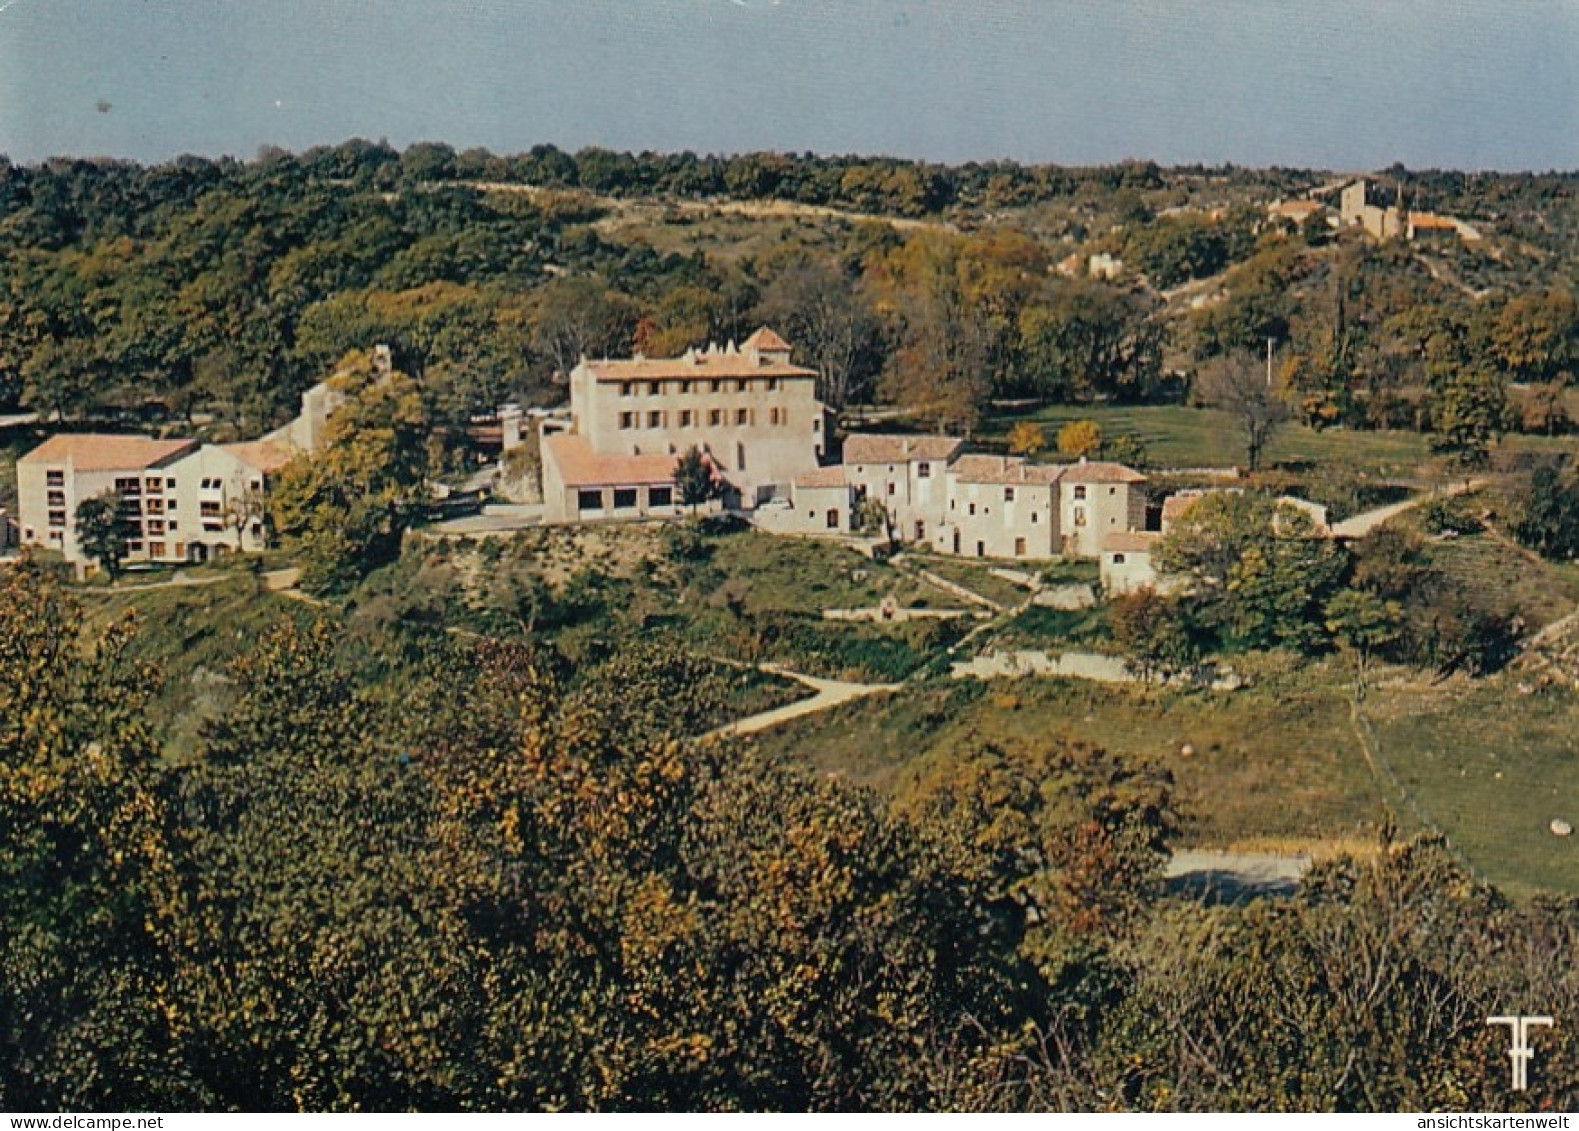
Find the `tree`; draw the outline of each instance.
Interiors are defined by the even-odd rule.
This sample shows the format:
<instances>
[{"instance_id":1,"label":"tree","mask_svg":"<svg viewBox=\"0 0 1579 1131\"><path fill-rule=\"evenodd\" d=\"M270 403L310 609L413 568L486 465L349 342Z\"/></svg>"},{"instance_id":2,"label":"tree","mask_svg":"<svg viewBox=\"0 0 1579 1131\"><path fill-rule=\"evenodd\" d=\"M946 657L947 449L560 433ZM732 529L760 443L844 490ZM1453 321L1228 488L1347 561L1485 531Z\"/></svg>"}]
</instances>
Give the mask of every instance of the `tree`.
<instances>
[{"instance_id":1,"label":"tree","mask_svg":"<svg viewBox=\"0 0 1579 1131\"><path fill-rule=\"evenodd\" d=\"M833 265L819 260L801 259L780 267L776 262L763 265L769 279L756 312L759 322L780 328L787 340L796 347L799 361L818 372L818 399L837 411L853 401L864 402L870 398L873 379L880 368L878 325L861 288Z\"/></svg>"},{"instance_id":2,"label":"tree","mask_svg":"<svg viewBox=\"0 0 1579 1131\"><path fill-rule=\"evenodd\" d=\"M1192 672L1200 665L1202 648L1190 620L1189 609L1183 600L1163 596L1149 589L1118 597L1111 605L1108 616L1109 626L1115 640L1127 655L1126 666L1145 680L1158 679L1165 682L1175 676Z\"/></svg>"},{"instance_id":3,"label":"tree","mask_svg":"<svg viewBox=\"0 0 1579 1131\"><path fill-rule=\"evenodd\" d=\"M1351 660L1354 670L1356 699L1363 699L1367 690L1369 669L1372 657L1399 638L1402 611L1396 603L1384 600L1364 590L1344 589L1329 600L1325 608L1325 626Z\"/></svg>"},{"instance_id":4,"label":"tree","mask_svg":"<svg viewBox=\"0 0 1579 1131\"><path fill-rule=\"evenodd\" d=\"M1534 472L1523 511L1513 526L1513 532L1521 544L1549 558L1571 558L1579 554L1579 490L1553 467L1541 467Z\"/></svg>"},{"instance_id":5,"label":"tree","mask_svg":"<svg viewBox=\"0 0 1579 1131\"><path fill-rule=\"evenodd\" d=\"M1482 467L1488 460L1491 446L1503 431L1508 410L1505 383L1496 375L1481 366L1458 366L1434 396L1432 407L1434 433L1431 439L1432 450L1446 454L1464 468Z\"/></svg>"},{"instance_id":6,"label":"tree","mask_svg":"<svg viewBox=\"0 0 1579 1131\"><path fill-rule=\"evenodd\" d=\"M869 535L885 535L888 542L893 542L892 516L887 506L882 499L875 496L868 496L861 499L855 510L854 519L857 530Z\"/></svg>"},{"instance_id":7,"label":"tree","mask_svg":"<svg viewBox=\"0 0 1579 1131\"><path fill-rule=\"evenodd\" d=\"M415 381L397 370L381 377L374 375L369 358L359 357L341 371L347 400L330 418L321 450L300 456L279 472L268 501L275 530L304 557L303 587L325 593L345 586L398 556L402 537L426 498L429 429L427 416Z\"/></svg>"},{"instance_id":8,"label":"tree","mask_svg":"<svg viewBox=\"0 0 1579 1131\"><path fill-rule=\"evenodd\" d=\"M76 530L78 543L84 553L103 568L113 583L120 575L122 561L127 553L127 541L121 512L122 504L121 496L112 490L101 495L83 500L78 506L76 513Z\"/></svg>"},{"instance_id":9,"label":"tree","mask_svg":"<svg viewBox=\"0 0 1579 1131\"><path fill-rule=\"evenodd\" d=\"M721 493L721 486L711 463L698 447L693 446L680 456L674 471L674 483L682 504L689 506L694 516L698 507L708 503L719 497Z\"/></svg>"},{"instance_id":10,"label":"tree","mask_svg":"<svg viewBox=\"0 0 1579 1131\"><path fill-rule=\"evenodd\" d=\"M1072 459L1096 456L1102 448L1103 438L1100 425L1091 420L1077 420L1064 425L1060 430L1057 437L1057 447L1060 455Z\"/></svg>"},{"instance_id":11,"label":"tree","mask_svg":"<svg viewBox=\"0 0 1579 1131\"><path fill-rule=\"evenodd\" d=\"M1276 431L1291 418L1289 409L1260 363L1251 353L1241 351L1229 354L1204 366L1197 379L1196 394L1201 401L1234 417L1244 432L1247 467L1253 471L1259 469L1267 445Z\"/></svg>"},{"instance_id":12,"label":"tree","mask_svg":"<svg viewBox=\"0 0 1579 1131\"><path fill-rule=\"evenodd\" d=\"M1019 421L1010 429L1007 437L1008 451L1013 455L1033 457L1046 447L1046 436L1042 427L1033 421Z\"/></svg>"}]
</instances>

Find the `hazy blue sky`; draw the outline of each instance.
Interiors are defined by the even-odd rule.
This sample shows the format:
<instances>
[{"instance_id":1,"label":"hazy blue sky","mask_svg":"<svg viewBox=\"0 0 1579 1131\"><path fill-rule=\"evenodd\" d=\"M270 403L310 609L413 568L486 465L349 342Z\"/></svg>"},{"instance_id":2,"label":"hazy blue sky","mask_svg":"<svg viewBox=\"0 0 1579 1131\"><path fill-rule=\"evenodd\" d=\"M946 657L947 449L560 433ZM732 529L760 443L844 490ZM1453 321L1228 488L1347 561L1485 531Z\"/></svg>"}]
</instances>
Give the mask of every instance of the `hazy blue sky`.
<instances>
[{"instance_id":1,"label":"hazy blue sky","mask_svg":"<svg viewBox=\"0 0 1579 1131\"><path fill-rule=\"evenodd\" d=\"M184 152L249 156L268 142L296 150L358 136L404 144L427 139L514 153L535 144L717 152L763 149L895 155L952 161L1001 157L1074 164L1126 159L1363 169L1387 166L1534 169L1579 167L1579 0L740 0L0 0L0 151L27 162L58 153L160 159Z\"/></svg>"}]
</instances>

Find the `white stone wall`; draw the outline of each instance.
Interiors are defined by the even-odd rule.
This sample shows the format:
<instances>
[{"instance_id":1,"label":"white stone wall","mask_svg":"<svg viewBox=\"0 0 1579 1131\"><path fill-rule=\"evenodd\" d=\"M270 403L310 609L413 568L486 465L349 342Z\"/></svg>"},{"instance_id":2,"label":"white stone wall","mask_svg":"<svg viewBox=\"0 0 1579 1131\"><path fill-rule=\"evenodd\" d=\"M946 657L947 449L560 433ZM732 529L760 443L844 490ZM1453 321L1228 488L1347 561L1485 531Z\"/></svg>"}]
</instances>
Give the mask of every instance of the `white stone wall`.
<instances>
[{"instance_id":1,"label":"white stone wall","mask_svg":"<svg viewBox=\"0 0 1579 1131\"><path fill-rule=\"evenodd\" d=\"M1059 555L1057 511L1054 501L1055 485L1043 483L1021 483L1011 484L962 482L951 476L947 517L932 544L942 553L1009 559L1046 559Z\"/></svg>"},{"instance_id":2,"label":"white stone wall","mask_svg":"<svg viewBox=\"0 0 1579 1131\"><path fill-rule=\"evenodd\" d=\"M1099 556L1102 539L1107 535L1143 529L1145 522L1145 496L1141 484L1090 482L1060 482L1060 513L1061 551L1066 556L1094 559Z\"/></svg>"}]
</instances>

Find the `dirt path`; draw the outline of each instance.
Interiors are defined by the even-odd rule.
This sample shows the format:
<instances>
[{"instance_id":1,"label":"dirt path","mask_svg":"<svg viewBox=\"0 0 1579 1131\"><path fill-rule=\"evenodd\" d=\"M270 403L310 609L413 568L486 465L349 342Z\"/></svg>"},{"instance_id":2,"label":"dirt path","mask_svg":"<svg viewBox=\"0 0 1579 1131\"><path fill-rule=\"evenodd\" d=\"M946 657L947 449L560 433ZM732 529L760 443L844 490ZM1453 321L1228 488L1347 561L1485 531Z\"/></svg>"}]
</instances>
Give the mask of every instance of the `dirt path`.
<instances>
[{"instance_id":1,"label":"dirt path","mask_svg":"<svg viewBox=\"0 0 1579 1131\"><path fill-rule=\"evenodd\" d=\"M706 737L750 734L769 729L791 719L827 710L847 702L881 693L890 693L900 690L904 684L863 684L820 678L789 670L775 664L761 664L758 670L795 680L815 690L817 694L812 697L737 720L707 733Z\"/></svg>"},{"instance_id":2,"label":"dirt path","mask_svg":"<svg viewBox=\"0 0 1579 1131\"><path fill-rule=\"evenodd\" d=\"M1336 538L1355 539L1364 537L1393 518L1414 508L1437 500L1455 497L1478 490L1486 485L1488 480L1483 478L1468 480L1445 489L1426 492L1405 500L1356 515L1333 525L1332 532Z\"/></svg>"}]
</instances>

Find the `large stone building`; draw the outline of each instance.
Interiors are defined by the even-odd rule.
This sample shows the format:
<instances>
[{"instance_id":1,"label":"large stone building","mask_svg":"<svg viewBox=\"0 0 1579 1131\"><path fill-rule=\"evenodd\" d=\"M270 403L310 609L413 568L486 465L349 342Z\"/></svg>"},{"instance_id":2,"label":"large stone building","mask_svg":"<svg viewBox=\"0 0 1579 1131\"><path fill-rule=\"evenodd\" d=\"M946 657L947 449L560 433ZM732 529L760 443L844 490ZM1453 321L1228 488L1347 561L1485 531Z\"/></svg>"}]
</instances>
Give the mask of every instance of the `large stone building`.
<instances>
[{"instance_id":1,"label":"large stone building","mask_svg":"<svg viewBox=\"0 0 1579 1131\"><path fill-rule=\"evenodd\" d=\"M571 373L569 427L545 426L542 448L545 522L563 522L675 514L681 505L671 481L679 455L694 447L706 455L733 505L749 509L787 491L796 475L816 469L825 453L830 425L828 411L815 399L816 372L791 363L791 346L765 327L740 344L686 351L681 357L661 359L582 360Z\"/></svg>"},{"instance_id":2,"label":"large stone building","mask_svg":"<svg viewBox=\"0 0 1579 1131\"><path fill-rule=\"evenodd\" d=\"M1116 463L1089 461L1061 465L1036 463L1019 457L963 453L963 442L948 436L855 435L845 441L842 465L809 471L793 479L790 497L783 505L759 511L758 525L773 532L789 534L850 533L863 500L882 502L891 534L899 540L924 543L941 553L1005 559L1098 558L1104 535L1141 530L1145 523L1145 477Z\"/></svg>"},{"instance_id":3,"label":"large stone building","mask_svg":"<svg viewBox=\"0 0 1579 1131\"><path fill-rule=\"evenodd\" d=\"M21 543L59 551L70 562L87 563L76 532L76 511L84 500L112 493L119 497L128 563L200 563L232 551L256 551L266 548L263 506L266 478L289 461L291 453L282 446L266 442L214 445L190 439L158 440L140 436L61 433L20 458L17 463L18 522Z\"/></svg>"}]
</instances>

